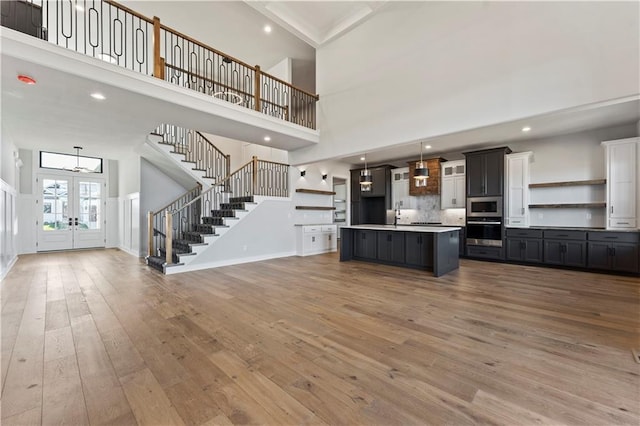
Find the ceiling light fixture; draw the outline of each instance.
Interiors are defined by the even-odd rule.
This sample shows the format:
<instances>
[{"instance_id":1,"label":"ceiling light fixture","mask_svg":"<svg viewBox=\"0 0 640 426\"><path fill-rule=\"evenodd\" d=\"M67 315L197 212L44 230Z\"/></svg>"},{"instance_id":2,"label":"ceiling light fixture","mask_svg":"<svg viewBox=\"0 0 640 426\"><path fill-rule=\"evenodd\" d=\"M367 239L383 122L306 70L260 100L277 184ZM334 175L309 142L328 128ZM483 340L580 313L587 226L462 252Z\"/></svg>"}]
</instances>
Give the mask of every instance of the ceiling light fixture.
<instances>
[{"instance_id":1,"label":"ceiling light fixture","mask_svg":"<svg viewBox=\"0 0 640 426\"><path fill-rule=\"evenodd\" d=\"M365 168L361 171L360 176L360 184L361 192L371 192L373 180L372 179L372 175L368 169L366 159L366 154L363 158L365 163Z\"/></svg>"},{"instance_id":2,"label":"ceiling light fixture","mask_svg":"<svg viewBox=\"0 0 640 426\"><path fill-rule=\"evenodd\" d=\"M427 180L429 177L429 170L426 166L423 160L423 145L420 141L421 150L420 155L420 161L416 162L416 166L414 171L414 175L415 187L422 187L427 186Z\"/></svg>"},{"instance_id":3,"label":"ceiling light fixture","mask_svg":"<svg viewBox=\"0 0 640 426\"><path fill-rule=\"evenodd\" d=\"M322 175L322 180L325 181L327 179L328 175L328 173L327 175L326 173Z\"/></svg>"},{"instance_id":4,"label":"ceiling light fixture","mask_svg":"<svg viewBox=\"0 0 640 426\"><path fill-rule=\"evenodd\" d=\"M85 10L83 6L82 5L76 4L75 7L77 10L83 12Z\"/></svg>"},{"instance_id":5,"label":"ceiling light fixture","mask_svg":"<svg viewBox=\"0 0 640 426\"><path fill-rule=\"evenodd\" d=\"M18 75L17 77L19 81L28 85L35 85L36 83L35 79L26 75Z\"/></svg>"},{"instance_id":6,"label":"ceiling light fixture","mask_svg":"<svg viewBox=\"0 0 640 426\"><path fill-rule=\"evenodd\" d=\"M74 172L89 173L93 173L94 171L90 169L85 167L81 167L79 164L79 151L84 148L79 146L75 146L73 147L76 151L76 165L74 168L70 169L65 169Z\"/></svg>"},{"instance_id":7,"label":"ceiling light fixture","mask_svg":"<svg viewBox=\"0 0 640 426\"><path fill-rule=\"evenodd\" d=\"M269 25L265 25L264 28L264 32L267 33L267 34L272 32L272 27Z\"/></svg>"},{"instance_id":8,"label":"ceiling light fixture","mask_svg":"<svg viewBox=\"0 0 640 426\"><path fill-rule=\"evenodd\" d=\"M113 64L117 64L118 62L118 60L109 54L103 53L98 56L102 61L104 61Z\"/></svg>"},{"instance_id":9,"label":"ceiling light fixture","mask_svg":"<svg viewBox=\"0 0 640 426\"><path fill-rule=\"evenodd\" d=\"M360 161L364 161L365 159L365 157L361 157L360 160Z\"/></svg>"},{"instance_id":10,"label":"ceiling light fixture","mask_svg":"<svg viewBox=\"0 0 640 426\"><path fill-rule=\"evenodd\" d=\"M430 145L425 145L424 148L426 149L430 149L433 147Z\"/></svg>"},{"instance_id":11,"label":"ceiling light fixture","mask_svg":"<svg viewBox=\"0 0 640 426\"><path fill-rule=\"evenodd\" d=\"M300 170L300 175L301 177L305 177L306 173L306 170L302 170L301 172Z\"/></svg>"},{"instance_id":12,"label":"ceiling light fixture","mask_svg":"<svg viewBox=\"0 0 640 426\"><path fill-rule=\"evenodd\" d=\"M105 100L106 98L103 94L96 92L97 93L92 93L90 96L93 98L97 100Z\"/></svg>"},{"instance_id":13,"label":"ceiling light fixture","mask_svg":"<svg viewBox=\"0 0 640 426\"><path fill-rule=\"evenodd\" d=\"M265 142L267 142L271 141L271 137L269 136L265 136L264 139Z\"/></svg>"},{"instance_id":14,"label":"ceiling light fixture","mask_svg":"<svg viewBox=\"0 0 640 426\"><path fill-rule=\"evenodd\" d=\"M532 129L530 128L532 127L526 126L522 128L522 132L526 132L525 133L530 131Z\"/></svg>"}]
</instances>

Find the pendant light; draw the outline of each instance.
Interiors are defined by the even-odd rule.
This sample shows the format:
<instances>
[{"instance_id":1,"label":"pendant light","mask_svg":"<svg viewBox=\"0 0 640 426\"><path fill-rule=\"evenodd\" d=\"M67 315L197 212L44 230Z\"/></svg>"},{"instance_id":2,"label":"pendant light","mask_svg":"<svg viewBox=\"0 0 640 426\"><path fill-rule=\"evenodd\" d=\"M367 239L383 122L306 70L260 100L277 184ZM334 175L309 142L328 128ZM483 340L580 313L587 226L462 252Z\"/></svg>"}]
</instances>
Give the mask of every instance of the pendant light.
<instances>
[{"instance_id":1,"label":"pendant light","mask_svg":"<svg viewBox=\"0 0 640 426\"><path fill-rule=\"evenodd\" d=\"M414 172L414 176L415 187L423 187L427 186L427 180L429 177L429 172L428 168L423 160L423 145L420 141L420 161L416 162L416 166Z\"/></svg>"},{"instance_id":2,"label":"pendant light","mask_svg":"<svg viewBox=\"0 0 640 426\"><path fill-rule=\"evenodd\" d=\"M80 158L79 153L82 148L83 147L77 146L72 147L76 150L76 166L71 169L66 168L64 169L72 171L74 172L87 173L91 173L94 171L85 167L81 167L79 163Z\"/></svg>"},{"instance_id":3,"label":"pendant light","mask_svg":"<svg viewBox=\"0 0 640 426\"><path fill-rule=\"evenodd\" d=\"M361 171L360 176L360 184L361 192L369 192L371 191L372 183L372 176L370 172L367 167L366 155L362 158L364 158L365 166L364 170Z\"/></svg>"}]
</instances>

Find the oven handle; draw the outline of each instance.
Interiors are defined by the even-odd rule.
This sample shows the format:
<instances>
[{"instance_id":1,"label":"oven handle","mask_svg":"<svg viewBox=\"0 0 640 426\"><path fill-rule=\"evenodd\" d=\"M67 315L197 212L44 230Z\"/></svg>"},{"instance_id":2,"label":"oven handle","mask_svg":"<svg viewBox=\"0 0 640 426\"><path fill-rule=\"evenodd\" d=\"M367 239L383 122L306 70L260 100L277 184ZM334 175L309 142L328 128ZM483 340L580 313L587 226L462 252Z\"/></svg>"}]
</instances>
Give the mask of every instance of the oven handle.
<instances>
[{"instance_id":1,"label":"oven handle","mask_svg":"<svg viewBox=\"0 0 640 426\"><path fill-rule=\"evenodd\" d=\"M479 221L468 221L467 224L474 225L499 225L502 223L499 221L485 221L487 222Z\"/></svg>"}]
</instances>

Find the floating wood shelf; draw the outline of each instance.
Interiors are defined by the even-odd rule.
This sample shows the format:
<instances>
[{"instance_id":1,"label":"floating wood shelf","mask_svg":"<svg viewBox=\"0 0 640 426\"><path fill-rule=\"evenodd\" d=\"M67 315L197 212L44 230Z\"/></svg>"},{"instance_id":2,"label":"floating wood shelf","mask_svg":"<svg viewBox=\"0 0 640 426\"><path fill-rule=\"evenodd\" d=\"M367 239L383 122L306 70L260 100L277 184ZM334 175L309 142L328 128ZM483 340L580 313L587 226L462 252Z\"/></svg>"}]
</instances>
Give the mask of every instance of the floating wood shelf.
<instances>
[{"instance_id":1,"label":"floating wood shelf","mask_svg":"<svg viewBox=\"0 0 640 426\"><path fill-rule=\"evenodd\" d=\"M310 189L299 188L295 190L298 193L304 193L322 195L334 195L337 194L333 191L326 191Z\"/></svg>"},{"instance_id":2,"label":"floating wood shelf","mask_svg":"<svg viewBox=\"0 0 640 426\"><path fill-rule=\"evenodd\" d=\"M296 210L335 210L335 207L319 206L295 206Z\"/></svg>"},{"instance_id":3,"label":"floating wood shelf","mask_svg":"<svg viewBox=\"0 0 640 426\"><path fill-rule=\"evenodd\" d=\"M529 188L537 188L558 187L570 186L593 185L602 185L606 184L606 179L596 179L594 180L571 181L557 182L537 183L529 184Z\"/></svg>"},{"instance_id":4,"label":"floating wood shelf","mask_svg":"<svg viewBox=\"0 0 640 426\"><path fill-rule=\"evenodd\" d=\"M576 203L568 204L570 203L560 204L530 204L528 208L602 208L606 207L606 202L595 202L593 203Z\"/></svg>"}]
</instances>

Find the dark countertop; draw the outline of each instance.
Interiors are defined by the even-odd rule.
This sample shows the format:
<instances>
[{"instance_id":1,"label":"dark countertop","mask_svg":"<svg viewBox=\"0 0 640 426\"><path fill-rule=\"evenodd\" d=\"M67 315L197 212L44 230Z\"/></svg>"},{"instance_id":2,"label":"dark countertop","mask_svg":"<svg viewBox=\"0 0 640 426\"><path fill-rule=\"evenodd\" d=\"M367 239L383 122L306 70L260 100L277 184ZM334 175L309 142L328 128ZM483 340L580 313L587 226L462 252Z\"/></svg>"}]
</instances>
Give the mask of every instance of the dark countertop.
<instances>
[{"instance_id":1,"label":"dark countertop","mask_svg":"<svg viewBox=\"0 0 640 426\"><path fill-rule=\"evenodd\" d=\"M530 227L506 227L506 229L511 229L534 230L550 230L573 231L600 232L640 232L640 230L636 229L615 229L597 228L575 227L546 226L532 226Z\"/></svg>"}]
</instances>

